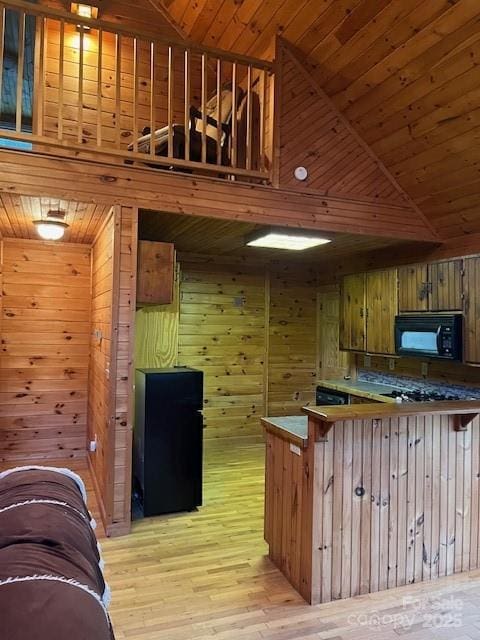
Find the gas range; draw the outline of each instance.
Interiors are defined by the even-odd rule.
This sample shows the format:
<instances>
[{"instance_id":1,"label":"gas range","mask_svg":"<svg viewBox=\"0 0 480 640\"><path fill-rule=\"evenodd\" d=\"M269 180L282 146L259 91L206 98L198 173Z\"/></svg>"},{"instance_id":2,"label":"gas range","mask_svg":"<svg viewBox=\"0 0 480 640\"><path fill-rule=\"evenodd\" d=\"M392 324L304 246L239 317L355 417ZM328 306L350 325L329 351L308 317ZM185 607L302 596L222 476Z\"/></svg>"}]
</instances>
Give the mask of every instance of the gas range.
<instances>
[{"instance_id":1,"label":"gas range","mask_svg":"<svg viewBox=\"0 0 480 640\"><path fill-rule=\"evenodd\" d=\"M462 400L461 397L453 393L444 393L421 390L398 390L385 394L381 394L387 397L395 398L397 402L427 402L450 401Z\"/></svg>"}]
</instances>

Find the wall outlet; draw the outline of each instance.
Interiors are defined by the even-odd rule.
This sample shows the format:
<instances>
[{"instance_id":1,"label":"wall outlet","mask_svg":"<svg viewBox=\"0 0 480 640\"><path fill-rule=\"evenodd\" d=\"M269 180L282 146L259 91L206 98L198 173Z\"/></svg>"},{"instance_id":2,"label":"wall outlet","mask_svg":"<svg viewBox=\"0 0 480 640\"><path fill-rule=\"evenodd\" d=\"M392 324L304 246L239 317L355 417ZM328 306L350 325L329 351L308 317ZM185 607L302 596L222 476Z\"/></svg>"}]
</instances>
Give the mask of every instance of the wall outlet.
<instances>
[{"instance_id":1,"label":"wall outlet","mask_svg":"<svg viewBox=\"0 0 480 640\"><path fill-rule=\"evenodd\" d=\"M96 452L97 448L97 439L95 435L95 439L89 442L89 451L92 453Z\"/></svg>"},{"instance_id":2,"label":"wall outlet","mask_svg":"<svg viewBox=\"0 0 480 640\"><path fill-rule=\"evenodd\" d=\"M389 361L389 369L390 371L394 371L395 370L396 362L394 358L390 358Z\"/></svg>"},{"instance_id":3,"label":"wall outlet","mask_svg":"<svg viewBox=\"0 0 480 640\"><path fill-rule=\"evenodd\" d=\"M365 355L364 358L364 368L370 368L371 366L371 356L367 355Z\"/></svg>"},{"instance_id":4,"label":"wall outlet","mask_svg":"<svg viewBox=\"0 0 480 640\"><path fill-rule=\"evenodd\" d=\"M421 365L421 374L423 377L427 377L428 375L429 366L427 362L422 362Z\"/></svg>"}]
</instances>

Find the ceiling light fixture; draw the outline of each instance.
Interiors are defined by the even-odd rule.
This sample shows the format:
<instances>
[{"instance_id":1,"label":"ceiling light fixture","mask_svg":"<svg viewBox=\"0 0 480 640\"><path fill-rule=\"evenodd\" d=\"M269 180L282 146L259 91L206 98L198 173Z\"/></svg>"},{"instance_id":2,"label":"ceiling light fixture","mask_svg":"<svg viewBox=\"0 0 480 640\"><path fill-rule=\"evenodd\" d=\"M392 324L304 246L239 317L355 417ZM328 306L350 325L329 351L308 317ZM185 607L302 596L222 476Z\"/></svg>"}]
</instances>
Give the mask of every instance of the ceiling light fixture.
<instances>
[{"instance_id":1,"label":"ceiling light fixture","mask_svg":"<svg viewBox=\"0 0 480 640\"><path fill-rule=\"evenodd\" d=\"M98 7L93 5L83 3L71 2L71 12L81 18L88 19L97 19L99 11Z\"/></svg>"},{"instance_id":2,"label":"ceiling light fixture","mask_svg":"<svg viewBox=\"0 0 480 640\"><path fill-rule=\"evenodd\" d=\"M246 239L246 246L287 250L300 251L330 243L331 239L321 236L316 235L307 231L301 231L282 229L263 229Z\"/></svg>"},{"instance_id":3,"label":"ceiling light fixture","mask_svg":"<svg viewBox=\"0 0 480 640\"><path fill-rule=\"evenodd\" d=\"M34 221L34 224L40 237L45 240L54 241L62 239L66 230L70 226L64 222L65 216L65 212L61 211L49 211L46 218Z\"/></svg>"}]
</instances>

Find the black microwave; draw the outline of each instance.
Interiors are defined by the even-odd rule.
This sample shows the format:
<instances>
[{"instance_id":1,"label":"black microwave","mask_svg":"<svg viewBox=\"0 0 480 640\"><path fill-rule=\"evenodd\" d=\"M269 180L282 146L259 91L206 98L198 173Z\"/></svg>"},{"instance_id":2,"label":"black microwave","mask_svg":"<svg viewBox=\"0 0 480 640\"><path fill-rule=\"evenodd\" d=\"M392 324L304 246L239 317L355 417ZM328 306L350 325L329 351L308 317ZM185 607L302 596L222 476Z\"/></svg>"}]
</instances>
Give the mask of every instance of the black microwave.
<instances>
[{"instance_id":1,"label":"black microwave","mask_svg":"<svg viewBox=\"0 0 480 640\"><path fill-rule=\"evenodd\" d=\"M395 344L397 356L412 356L438 358L452 360L462 360L462 333L463 317L459 314L438 314L427 313L414 315L398 315L395 320Z\"/></svg>"}]
</instances>

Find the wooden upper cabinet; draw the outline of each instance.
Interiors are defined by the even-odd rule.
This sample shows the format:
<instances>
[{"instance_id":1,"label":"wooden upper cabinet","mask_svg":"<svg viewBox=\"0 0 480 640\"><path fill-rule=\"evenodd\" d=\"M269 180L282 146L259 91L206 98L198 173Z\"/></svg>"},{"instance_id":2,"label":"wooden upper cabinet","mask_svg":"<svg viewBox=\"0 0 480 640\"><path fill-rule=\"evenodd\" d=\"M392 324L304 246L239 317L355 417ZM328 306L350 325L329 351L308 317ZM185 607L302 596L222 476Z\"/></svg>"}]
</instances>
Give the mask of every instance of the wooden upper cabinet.
<instances>
[{"instance_id":1,"label":"wooden upper cabinet","mask_svg":"<svg viewBox=\"0 0 480 640\"><path fill-rule=\"evenodd\" d=\"M430 311L461 311L463 308L463 261L462 259L429 264L430 302Z\"/></svg>"},{"instance_id":2,"label":"wooden upper cabinet","mask_svg":"<svg viewBox=\"0 0 480 640\"><path fill-rule=\"evenodd\" d=\"M465 259L465 288L466 292L465 301L465 315L464 358L465 362L476 364L480 364L480 257L474 257Z\"/></svg>"},{"instance_id":3,"label":"wooden upper cabinet","mask_svg":"<svg viewBox=\"0 0 480 640\"><path fill-rule=\"evenodd\" d=\"M175 269L175 252L173 244L168 243L145 241L140 241L138 247L137 288L137 304L170 304L173 300Z\"/></svg>"},{"instance_id":4,"label":"wooden upper cabinet","mask_svg":"<svg viewBox=\"0 0 480 640\"><path fill-rule=\"evenodd\" d=\"M365 302L365 273L344 276L342 286L340 318L340 349L347 350L364 351L366 347L366 325Z\"/></svg>"},{"instance_id":5,"label":"wooden upper cabinet","mask_svg":"<svg viewBox=\"0 0 480 640\"><path fill-rule=\"evenodd\" d=\"M427 311L429 300L428 267L425 263L420 265L411 265L398 268L399 294L399 312L410 312Z\"/></svg>"},{"instance_id":6,"label":"wooden upper cabinet","mask_svg":"<svg viewBox=\"0 0 480 640\"><path fill-rule=\"evenodd\" d=\"M367 352L375 354L395 354L394 325L395 317L398 312L398 269L385 269L387 270L368 272L366 277L367 336Z\"/></svg>"},{"instance_id":7,"label":"wooden upper cabinet","mask_svg":"<svg viewBox=\"0 0 480 640\"><path fill-rule=\"evenodd\" d=\"M399 312L447 311L461 311L463 307L463 260L459 259L429 264L411 265L399 268Z\"/></svg>"}]
</instances>

